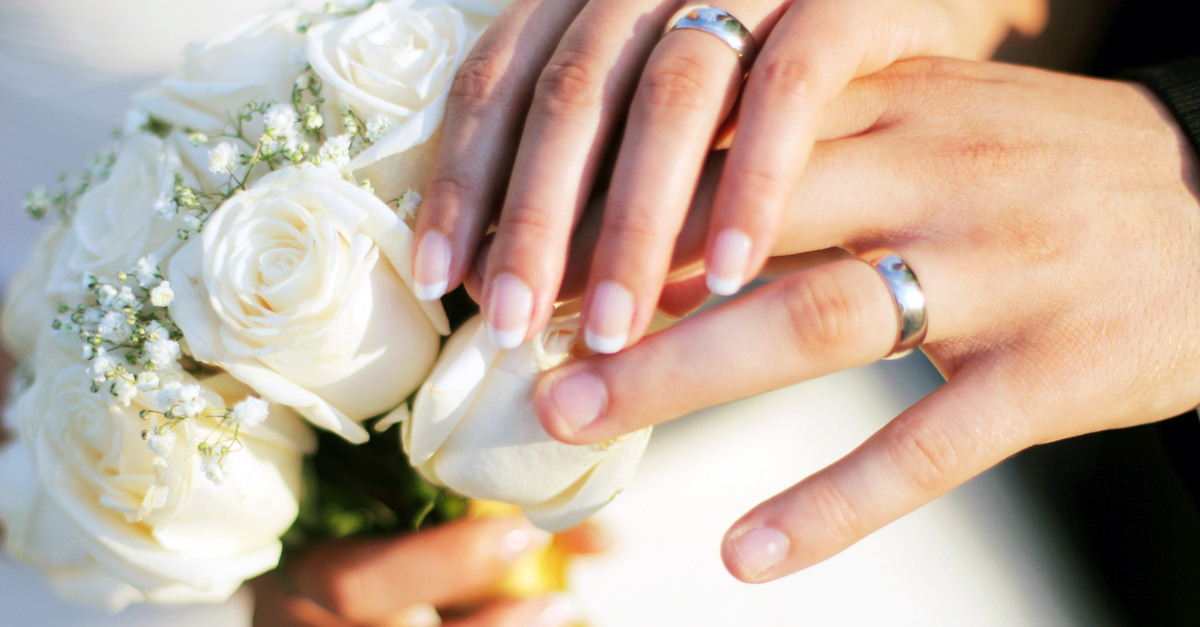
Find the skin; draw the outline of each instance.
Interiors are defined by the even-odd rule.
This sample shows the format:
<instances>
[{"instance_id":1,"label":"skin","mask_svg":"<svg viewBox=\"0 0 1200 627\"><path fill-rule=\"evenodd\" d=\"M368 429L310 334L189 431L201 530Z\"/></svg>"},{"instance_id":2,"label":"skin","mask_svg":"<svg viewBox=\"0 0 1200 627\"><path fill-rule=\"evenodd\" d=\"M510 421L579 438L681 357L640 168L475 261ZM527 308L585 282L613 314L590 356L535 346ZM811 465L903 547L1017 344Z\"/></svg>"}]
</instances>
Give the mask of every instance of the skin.
<instances>
[{"instance_id":1,"label":"skin","mask_svg":"<svg viewBox=\"0 0 1200 627\"><path fill-rule=\"evenodd\" d=\"M350 627L413 624L400 619L416 605L427 604L441 608L445 627L556 625L555 619L571 619L562 597L546 596L523 599L498 598L493 588L519 557L543 547L549 535L535 529L521 517L464 519L436 528L394 538L350 539L314 545L288 564L286 574L271 572L252 582L256 597L254 626ZM595 553L607 549L608 538L594 526L584 525L558 535L555 539L573 553ZM518 552L510 550L513 533L524 534L532 541ZM415 610L418 616L426 616L428 610Z\"/></svg>"},{"instance_id":2,"label":"skin","mask_svg":"<svg viewBox=\"0 0 1200 627\"><path fill-rule=\"evenodd\" d=\"M494 217L497 225L479 295L492 336L502 347L530 336L544 326L563 280L572 233L603 173L610 144L620 139L594 256L606 262L593 265L584 292L584 319L591 347L605 353L636 342L647 326L667 277L673 246L713 141L733 138L716 190L704 245L709 287L737 287L756 274L768 255L786 211L789 194L806 161L830 100L853 78L875 72L900 59L931 54L983 59L1011 29L1035 33L1045 20L1044 0L907 0L902 2L739 0L721 6L749 27L761 50L744 82L742 64L724 43L706 33L687 29L662 36L663 27L683 2L659 0L518 0L482 37L455 79L434 171L418 221L414 264L417 283L438 286L421 292L429 299L469 278L480 242ZM744 233L744 247L721 245L720 233Z\"/></svg>"},{"instance_id":3,"label":"skin","mask_svg":"<svg viewBox=\"0 0 1200 627\"><path fill-rule=\"evenodd\" d=\"M749 511L730 528L720 547L728 570L742 581L769 581L819 562L1024 448L1076 435L1161 420L1200 405L1200 203L1197 199L1195 156L1169 114L1143 87L1004 65L926 59L907 61L854 83L829 106L817 146L794 194L773 252L778 255L839 248L860 252L883 246L898 252L917 273L926 296L929 325L924 350L948 382L907 410L844 458ZM877 360L890 352L899 331L891 297L880 277L866 263L826 253L826 261L679 323L615 355L592 356L565 365L543 377L535 397L541 422L553 436L570 443L598 442L706 407Z\"/></svg>"}]
</instances>

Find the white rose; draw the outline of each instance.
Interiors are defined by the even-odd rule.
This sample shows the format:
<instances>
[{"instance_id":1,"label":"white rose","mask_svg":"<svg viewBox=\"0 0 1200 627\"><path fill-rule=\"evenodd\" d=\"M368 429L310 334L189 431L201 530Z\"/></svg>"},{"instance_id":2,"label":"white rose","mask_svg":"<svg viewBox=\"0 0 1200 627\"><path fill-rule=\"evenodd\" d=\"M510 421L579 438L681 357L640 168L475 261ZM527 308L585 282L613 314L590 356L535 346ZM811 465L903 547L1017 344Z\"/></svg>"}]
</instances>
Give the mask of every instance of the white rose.
<instances>
[{"instance_id":1,"label":"white rose","mask_svg":"<svg viewBox=\"0 0 1200 627\"><path fill-rule=\"evenodd\" d=\"M153 423L138 416L141 409L160 409L146 396L138 394L130 407L111 407L107 390L92 393L86 363L40 349L34 383L16 402L6 416L17 437L0 454L0 515L6 531L6 548L15 558L44 572L65 599L118 610L132 602L180 603L219 602L231 595L243 581L275 567L281 552L280 538L297 516L303 454L316 445L310 429L290 411L277 406L263 425L239 430L240 446L224 458L225 481L219 486L205 478L198 444L218 424L209 416L182 422L163 442L149 443L141 434ZM228 407L251 392L224 373L202 381L186 380L201 387L201 397L213 406Z\"/></svg>"},{"instance_id":2,"label":"white rose","mask_svg":"<svg viewBox=\"0 0 1200 627\"><path fill-rule=\"evenodd\" d=\"M232 114L250 102L291 102L292 85L302 68L295 62L302 57L303 36L297 28L307 15L300 10L282 10L269 13L189 50L184 66L179 72L150 89L135 96L135 103L153 115L175 125L209 134L219 133L230 121Z\"/></svg>"},{"instance_id":3,"label":"white rose","mask_svg":"<svg viewBox=\"0 0 1200 627\"><path fill-rule=\"evenodd\" d=\"M331 118L342 105L350 105L361 119L376 127L390 129L372 146L355 157L349 166L371 181L383 198L397 197L407 189L424 189L431 164L435 136L442 123L449 89L455 72L490 19L496 15L506 2L423 2L419 0L399 0L376 4L359 15L314 26L307 35L306 56L316 74L323 80Z\"/></svg>"},{"instance_id":4,"label":"white rose","mask_svg":"<svg viewBox=\"0 0 1200 627\"><path fill-rule=\"evenodd\" d=\"M267 175L217 209L200 236L192 239L171 261L168 276L176 295L170 310L196 359L221 367L259 392L267 400L296 408L312 422L358 443L367 439L360 421L397 407L424 379L437 355L441 334L449 331L440 303L420 303L411 292L411 230L377 197L330 173L313 167L291 167Z\"/></svg>"},{"instance_id":5,"label":"white rose","mask_svg":"<svg viewBox=\"0 0 1200 627\"><path fill-rule=\"evenodd\" d=\"M87 272L114 282L118 273L133 271L142 257L152 254L161 259L178 244L176 233L181 225L180 220L163 221L154 210L156 200L173 197L176 174L187 174L181 164L176 149L151 134L137 134L129 139L121 148L109 178L103 183L85 193L79 200L77 211L68 228L69 233L58 249L47 287L50 293L66 299L73 305L83 293L82 277Z\"/></svg>"},{"instance_id":6,"label":"white rose","mask_svg":"<svg viewBox=\"0 0 1200 627\"><path fill-rule=\"evenodd\" d=\"M68 230L54 225L44 234L35 247L26 267L19 272L8 286L4 300L5 305L0 322L0 337L11 356L20 361L28 360L33 354L38 338L51 332L51 321L57 313L58 299L52 296L48 288L52 260L59 255L60 248Z\"/></svg>"},{"instance_id":7,"label":"white rose","mask_svg":"<svg viewBox=\"0 0 1200 627\"><path fill-rule=\"evenodd\" d=\"M611 500L628 483L650 437L649 428L601 445L568 445L553 439L541 426L534 412L533 393L540 373L568 359L579 332L579 316L553 320L539 336L511 351L500 351L488 340L479 316L469 321L450 338L434 371L418 393L411 416L403 428L403 444L412 464L429 480L474 498L502 501L522 506L531 522L554 532L574 526Z\"/></svg>"}]
</instances>

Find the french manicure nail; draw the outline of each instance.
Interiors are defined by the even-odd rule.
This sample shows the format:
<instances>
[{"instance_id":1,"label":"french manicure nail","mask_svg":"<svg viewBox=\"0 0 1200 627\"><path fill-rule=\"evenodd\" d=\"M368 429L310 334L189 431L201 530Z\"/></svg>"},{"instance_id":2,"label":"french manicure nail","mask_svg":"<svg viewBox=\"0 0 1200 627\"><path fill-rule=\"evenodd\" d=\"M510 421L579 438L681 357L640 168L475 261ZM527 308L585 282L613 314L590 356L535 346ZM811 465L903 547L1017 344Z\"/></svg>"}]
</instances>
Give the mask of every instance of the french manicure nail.
<instances>
[{"instance_id":1,"label":"french manicure nail","mask_svg":"<svg viewBox=\"0 0 1200 627\"><path fill-rule=\"evenodd\" d=\"M732 540L732 549L745 572L753 578L759 578L766 574L787 556L790 544L787 536L778 530L771 527L761 526L752 529L738 536Z\"/></svg>"},{"instance_id":2,"label":"french manicure nail","mask_svg":"<svg viewBox=\"0 0 1200 627\"><path fill-rule=\"evenodd\" d=\"M623 286L615 281L604 281L599 283L593 292L585 333L585 340L588 347L595 352L605 354L615 353L624 348L627 342L632 324L634 306L632 294Z\"/></svg>"},{"instance_id":3,"label":"french manicure nail","mask_svg":"<svg viewBox=\"0 0 1200 627\"><path fill-rule=\"evenodd\" d=\"M557 418L573 433L577 432L592 423L604 413L608 402L608 396L606 386L602 380L588 372L577 372L554 382L550 391L550 400Z\"/></svg>"},{"instance_id":4,"label":"french manicure nail","mask_svg":"<svg viewBox=\"0 0 1200 627\"><path fill-rule=\"evenodd\" d=\"M555 594L546 598L546 605L534 619L532 623L533 627L564 627L575 624L583 620L584 616L583 610L579 602L573 597L567 594Z\"/></svg>"},{"instance_id":5,"label":"french manicure nail","mask_svg":"<svg viewBox=\"0 0 1200 627\"><path fill-rule=\"evenodd\" d=\"M706 283L709 290L715 294L726 296L734 294L743 286L752 248L752 243L748 235L737 229L726 229L717 235L707 263L706 272Z\"/></svg>"},{"instance_id":6,"label":"french manicure nail","mask_svg":"<svg viewBox=\"0 0 1200 627\"><path fill-rule=\"evenodd\" d=\"M418 299L425 301L436 300L444 295L448 285L451 260L451 252L448 238L436 231L427 231L419 243L414 270L414 292Z\"/></svg>"},{"instance_id":7,"label":"french manicure nail","mask_svg":"<svg viewBox=\"0 0 1200 627\"><path fill-rule=\"evenodd\" d=\"M525 521L521 527L509 531L501 540L499 551L500 558L507 563L512 563L524 555L541 549L549 545L553 538L552 534Z\"/></svg>"},{"instance_id":8,"label":"french manicure nail","mask_svg":"<svg viewBox=\"0 0 1200 627\"><path fill-rule=\"evenodd\" d=\"M489 336L493 343L503 349L511 349L520 345L524 340L530 325L533 306L533 297L531 289L520 279L514 275L507 273L495 277L492 282L490 296L486 310L487 315L486 319Z\"/></svg>"}]
</instances>

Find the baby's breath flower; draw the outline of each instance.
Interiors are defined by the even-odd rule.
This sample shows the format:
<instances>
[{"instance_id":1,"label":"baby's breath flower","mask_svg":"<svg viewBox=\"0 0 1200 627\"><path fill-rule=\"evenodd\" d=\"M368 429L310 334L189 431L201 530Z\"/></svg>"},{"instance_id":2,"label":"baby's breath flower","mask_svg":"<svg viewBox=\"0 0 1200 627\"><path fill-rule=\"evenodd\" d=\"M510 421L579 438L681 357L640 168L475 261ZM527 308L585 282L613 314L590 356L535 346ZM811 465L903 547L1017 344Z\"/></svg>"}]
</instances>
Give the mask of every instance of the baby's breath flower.
<instances>
[{"instance_id":1,"label":"baby's breath flower","mask_svg":"<svg viewBox=\"0 0 1200 627\"><path fill-rule=\"evenodd\" d=\"M177 436L173 431L164 429L155 429L148 432L145 438L149 447L154 454L159 457L168 457L174 452Z\"/></svg>"},{"instance_id":2,"label":"baby's breath flower","mask_svg":"<svg viewBox=\"0 0 1200 627\"><path fill-rule=\"evenodd\" d=\"M230 413L229 419L235 425L249 427L254 427L260 425L267 419L269 406L268 403L257 397L249 397L235 405Z\"/></svg>"},{"instance_id":3,"label":"baby's breath flower","mask_svg":"<svg viewBox=\"0 0 1200 627\"><path fill-rule=\"evenodd\" d=\"M105 313L99 324L97 331L102 337L108 340L121 342L128 339L129 333L125 315L120 312L112 311Z\"/></svg>"},{"instance_id":4,"label":"baby's breath flower","mask_svg":"<svg viewBox=\"0 0 1200 627\"><path fill-rule=\"evenodd\" d=\"M290 106L277 104L270 107L263 116L266 133L278 137L284 136L292 127L297 121L297 116L295 110Z\"/></svg>"},{"instance_id":5,"label":"baby's breath flower","mask_svg":"<svg viewBox=\"0 0 1200 627\"><path fill-rule=\"evenodd\" d=\"M185 215L182 221L185 228L195 231L199 230L203 225L202 219L194 212L190 212Z\"/></svg>"},{"instance_id":6,"label":"baby's breath flower","mask_svg":"<svg viewBox=\"0 0 1200 627\"><path fill-rule=\"evenodd\" d=\"M221 485L225 477L225 472L221 465L221 460L219 456L215 455L206 455L202 464L202 468L208 480L217 485Z\"/></svg>"},{"instance_id":7,"label":"baby's breath flower","mask_svg":"<svg viewBox=\"0 0 1200 627\"><path fill-rule=\"evenodd\" d=\"M91 373L94 381L98 383L106 381L117 373L118 364L103 347L95 348L94 356L91 363Z\"/></svg>"},{"instance_id":8,"label":"baby's breath flower","mask_svg":"<svg viewBox=\"0 0 1200 627\"><path fill-rule=\"evenodd\" d=\"M161 386L157 395L157 400L159 404L167 408L172 416L178 418L194 418L200 415L208 406L201 396L201 389L199 385L191 384L187 385L174 381Z\"/></svg>"},{"instance_id":9,"label":"baby's breath flower","mask_svg":"<svg viewBox=\"0 0 1200 627\"><path fill-rule=\"evenodd\" d=\"M145 353L151 364L156 368L165 368L178 359L181 354L181 350L178 342L160 337L160 338L147 342L144 347Z\"/></svg>"},{"instance_id":10,"label":"baby's breath flower","mask_svg":"<svg viewBox=\"0 0 1200 627\"><path fill-rule=\"evenodd\" d=\"M145 327L146 335L146 339L149 341L156 341L164 339L169 339L169 334L163 325L157 321L152 321Z\"/></svg>"},{"instance_id":11,"label":"baby's breath flower","mask_svg":"<svg viewBox=\"0 0 1200 627\"><path fill-rule=\"evenodd\" d=\"M217 174L232 174L238 162L239 154L237 147L228 142L222 142L209 151L209 161L208 168L210 172Z\"/></svg>"},{"instance_id":12,"label":"baby's breath flower","mask_svg":"<svg viewBox=\"0 0 1200 627\"><path fill-rule=\"evenodd\" d=\"M164 280L150 291L150 302L156 307L167 307L173 302L175 295L170 285L169 281Z\"/></svg>"},{"instance_id":13,"label":"baby's breath flower","mask_svg":"<svg viewBox=\"0 0 1200 627\"><path fill-rule=\"evenodd\" d=\"M147 287L157 282L161 277L158 268L158 260L156 256L152 254L139 259L134 269L134 274L137 280L142 287Z\"/></svg>"},{"instance_id":14,"label":"baby's breath flower","mask_svg":"<svg viewBox=\"0 0 1200 627\"><path fill-rule=\"evenodd\" d=\"M154 202L153 208L157 216L164 221L168 222L173 219L177 211L178 206L174 198L164 195L160 195Z\"/></svg>"},{"instance_id":15,"label":"baby's breath flower","mask_svg":"<svg viewBox=\"0 0 1200 627\"><path fill-rule=\"evenodd\" d=\"M410 189L401 196L400 202L397 208L398 213L406 220L410 220L415 219L423 197L416 191Z\"/></svg>"},{"instance_id":16,"label":"baby's breath flower","mask_svg":"<svg viewBox=\"0 0 1200 627\"><path fill-rule=\"evenodd\" d=\"M208 143L209 139L207 135L201 132L193 132L188 135L188 140L192 145L197 147L206 143Z\"/></svg>"},{"instance_id":17,"label":"baby's breath flower","mask_svg":"<svg viewBox=\"0 0 1200 627\"><path fill-rule=\"evenodd\" d=\"M315 131L323 127L325 123L323 117L320 113L316 105L310 105L305 109L304 128L309 131Z\"/></svg>"},{"instance_id":18,"label":"baby's breath flower","mask_svg":"<svg viewBox=\"0 0 1200 627\"><path fill-rule=\"evenodd\" d=\"M394 122L390 117L380 114L372 118L367 122L366 139L370 142L374 143L379 141L389 133L394 126Z\"/></svg>"},{"instance_id":19,"label":"baby's breath flower","mask_svg":"<svg viewBox=\"0 0 1200 627\"><path fill-rule=\"evenodd\" d=\"M318 153L316 163L322 168L341 174L348 169L350 161L350 150L351 136L343 134L329 139L323 144Z\"/></svg>"},{"instance_id":20,"label":"baby's breath flower","mask_svg":"<svg viewBox=\"0 0 1200 627\"><path fill-rule=\"evenodd\" d=\"M45 216L49 207L48 191L45 187L39 186L29 191L25 197L24 211L34 218L39 219Z\"/></svg>"},{"instance_id":21,"label":"baby's breath flower","mask_svg":"<svg viewBox=\"0 0 1200 627\"><path fill-rule=\"evenodd\" d=\"M160 383L160 379L157 373L153 371L143 371L136 376L136 385L138 389L144 392L149 392L157 389Z\"/></svg>"},{"instance_id":22,"label":"baby's breath flower","mask_svg":"<svg viewBox=\"0 0 1200 627\"><path fill-rule=\"evenodd\" d=\"M117 403L128 407L132 400L137 395L138 390L134 382L130 380L127 375L115 377L112 388L112 392L116 399Z\"/></svg>"}]
</instances>

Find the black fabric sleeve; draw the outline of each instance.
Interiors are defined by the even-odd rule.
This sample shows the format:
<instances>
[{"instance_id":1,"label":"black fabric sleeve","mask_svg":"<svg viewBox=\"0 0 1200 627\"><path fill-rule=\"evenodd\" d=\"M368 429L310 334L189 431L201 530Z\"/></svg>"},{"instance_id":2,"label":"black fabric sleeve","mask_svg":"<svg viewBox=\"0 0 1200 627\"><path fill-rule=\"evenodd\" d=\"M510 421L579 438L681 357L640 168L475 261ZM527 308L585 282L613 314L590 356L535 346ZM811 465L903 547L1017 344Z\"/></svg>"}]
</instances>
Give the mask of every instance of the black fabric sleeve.
<instances>
[{"instance_id":1,"label":"black fabric sleeve","mask_svg":"<svg viewBox=\"0 0 1200 627\"><path fill-rule=\"evenodd\" d=\"M1134 69L1121 73L1120 77L1141 83L1150 89L1166 106L1183 130L1196 154L1200 155L1200 57L1191 57L1163 64Z\"/></svg>"}]
</instances>

